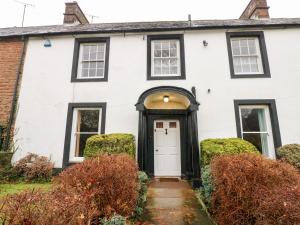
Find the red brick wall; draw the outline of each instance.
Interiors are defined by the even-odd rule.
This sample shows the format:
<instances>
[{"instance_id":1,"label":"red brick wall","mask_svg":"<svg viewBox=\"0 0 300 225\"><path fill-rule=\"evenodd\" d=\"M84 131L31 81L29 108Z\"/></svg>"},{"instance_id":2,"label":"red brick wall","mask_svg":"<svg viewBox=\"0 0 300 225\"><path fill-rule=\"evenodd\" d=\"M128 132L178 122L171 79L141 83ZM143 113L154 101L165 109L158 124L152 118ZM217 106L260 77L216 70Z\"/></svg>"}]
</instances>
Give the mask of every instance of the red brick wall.
<instances>
[{"instance_id":1,"label":"red brick wall","mask_svg":"<svg viewBox=\"0 0 300 225\"><path fill-rule=\"evenodd\" d=\"M21 61L22 54L24 46L24 42L20 40L0 40L0 123L6 126L8 122L11 109L14 92L17 75Z\"/></svg>"},{"instance_id":2,"label":"red brick wall","mask_svg":"<svg viewBox=\"0 0 300 225\"><path fill-rule=\"evenodd\" d=\"M269 8L267 4L267 0L251 0L248 5L247 7L241 16L240 19L250 19L251 17L255 17L260 19L263 18L270 18L269 13Z\"/></svg>"}]
</instances>

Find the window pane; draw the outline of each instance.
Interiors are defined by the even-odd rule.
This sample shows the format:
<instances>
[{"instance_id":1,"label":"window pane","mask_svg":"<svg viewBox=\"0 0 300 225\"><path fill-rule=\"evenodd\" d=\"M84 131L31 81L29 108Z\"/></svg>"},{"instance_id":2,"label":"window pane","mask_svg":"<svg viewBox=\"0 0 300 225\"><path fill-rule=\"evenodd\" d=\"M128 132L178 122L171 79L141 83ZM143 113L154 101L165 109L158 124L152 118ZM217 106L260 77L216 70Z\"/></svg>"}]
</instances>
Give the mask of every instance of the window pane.
<instances>
[{"instance_id":1,"label":"window pane","mask_svg":"<svg viewBox=\"0 0 300 225\"><path fill-rule=\"evenodd\" d=\"M251 72L259 72L258 65L256 64L251 64Z\"/></svg>"},{"instance_id":2,"label":"window pane","mask_svg":"<svg viewBox=\"0 0 300 225\"><path fill-rule=\"evenodd\" d=\"M176 128L177 127L177 123L175 122L169 122L169 128Z\"/></svg>"},{"instance_id":3,"label":"window pane","mask_svg":"<svg viewBox=\"0 0 300 225\"><path fill-rule=\"evenodd\" d=\"M177 55L177 49L171 49L170 52L170 57L176 57Z\"/></svg>"},{"instance_id":4,"label":"window pane","mask_svg":"<svg viewBox=\"0 0 300 225\"><path fill-rule=\"evenodd\" d=\"M84 62L85 60L89 60L89 46L87 45L83 45L83 58Z\"/></svg>"},{"instance_id":5,"label":"window pane","mask_svg":"<svg viewBox=\"0 0 300 225\"><path fill-rule=\"evenodd\" d=\"M96 76L99 77L104 77L104 69L102 69L98 68L96 71Z\"/></svg>"},{"instance_id":6,"label":"window pane","mask_svg":"<svg viewBox=\"0 0 300 225\"><path fill-rule=\"evenodd\" d=\"M253 38L252 40L248 40L249 47L249 51L250 55L256 55L257 54L256 50L256 46L255 41Z\"/></svg>"},{"instance_id":7,"label":"window pane","mask_svg":"<svg viewBox=\"0 0 300 225\"><path fill-rule=\"evenodd\" d=\"M248 141L254 145L262 154L267 155L268 155L268 137L266 133L254 133L248 134L250 133L244 133L243 135L243 139Z\"/></svg>"},{"instance_id":8,"label":"window pane","mask_svg":"<svg viewBox=\"0 0 300 225\"><path fill-rule=\"evenodd\" d=\"M176 59L170 59L170 65L173 66L177 66L178 60Z\"/></svg>"},{"instance_id":9,"label":"window pane","mask_svg":"<svg viewBox=\"0 0 300 225\"><path fill-rule=\"evenodd\" d=\"M162 55L162 51L159 49L155 49L154 52L154 57L161 57Z\"/></svg>"},{"instance_id":10,"label":"window pane","mask_svg":"<svg viewBox=\"0 0 300 225\"><path fill-rule=\"evenodd\" d=\"M96 69L89 69L89 77L95 77L96 75Z\"/></svg>"},{"instance_id":11,"label":"window pane","mask_svg":"<svg viewBox=\"0 0 300 225\"><path fill-rule=\"evenodd\" d=\"M247 108L242 108L241 111L242 120L242 124L243 132L267 132L266 122L265 118L265 114L264 109L254 108L253 109Z\"/></svg>"},{"instance_id":12,"label":"window pane","mask_svg":"<svg viewBox=\"0 0 300 225\"><path fill-rule=\"evenodd\" d=\"M176 66L171 66L170 70L170 74L177 74L178 72L178 67Z\"/></svg>"},{"instance_id":13,"label":"window pane","mask_svg":"<svg viewBox=\"0 0 300 225\"><path fill-rule=\"evenodd\" d=\"M252 134L247 133L245 134L243 134L243 139L249 141L251 143L262 153L262 149L261 134L257 133L250 133Z\"/></svg>"},{"instance_id":14,"label":"window pane","mask_svg":"<svg viewBox=\"0 0 300 225\"><path fill-rule=\"evenodd\" d=\"M162 50L162 57L169 57L169 50Z\"/></svg>"},{"instance_id":15,"label":"window pane","mask_svg":"<svg viewBox=\"0 0 300 225\"><path fill-rule=\"evenodd\" d=\"M163 59L162 62L162 74L169 74L169 60L167 59Z\"/></svg>"},{"instance_id":16,"label":"window pane","mask_svg":"<svg viewBox=\"0 0 300 225\"><path fill-rule=\"evenodd\" d=\"M154 67L154 74L156 75L161 74L161 67L160 66L158 67Z\"/></svg>"},{"instance_id":17,"label":"window pane","mask_svg":"<svg viewBox=\"0 0 300 225\"><path fill-rule=\"evenodd\" d=\"M163 60L159 59L154 59L154 74L161 74L161 61Z\"/></svg>"},{"instance_id":18,"label":"window pane","mask_svg":"<svg viewBox=\"0 0 300 225\"><path fill-rule=\"evenodd\" d=\"M88 77L88 74L89 70L87 69L82 68L81 78L82 77Z\"/></svg>"},{"instance_id":19,"label":"window pane","mask_svg":"<svg viewBox=\"0 0 300 225\"><path fill-rule=\"evenodd\" d=\"M170 41L163 41L162 44L162 49L165 50L169 50L170 43L168 42Z\"/></svg>"},{"instance_id":20,"label":"window pane","mask_svg":"<svg viewBox=\"0 0 300 225\"><path fill-rule=\"evenodd\" d=\"M154 49L157 50L161 50L161 42L157 41L155 41L154 44Z\"/></svg>"},{"instance_id":21,"label":"window pane","mask_svg":"<svg viewBox=\"0 0 300 225\"><path fill-rule=\"evenodd\" d=\"M240 50L239 46L235 47L232 47L233 56L234 55L240 55L241 53L240 54Z\"/></svg>"},{"instance_id":22,"label":"window pane","mask_svg":"<svg viewBox=\"0 0 300 225\"><path fill-rule=\"evenodd\" d=\"M96 67L96 62L90 62L90 67L91 69L95 69Z\"/></svg>"},{"instance_id":23,"label":"window pane","mask_svg":"<svg viewBox=\"0 0 300 225\"><path fill-rule=\"evenodd\" d=\"M104 69L104 62L97 62L96 64L97 68L101 68Z\"/></svg>"},{"instance_id":24,"label":"window pane","mask_svg":"<svg viewBox=\"0 0 300 225\"><path fill-rule=\"evenodd\" d=\"M77 132L98 132L99 122L99 110L78 110L78 128Z\"/></svg>"},{"instance_id":25,"label":"window pane","mask_svg":"<svg viewBox=\"0 0 300 225\"><path fill-rule=\"evenodd\" d=\"M242 71L241 63L240 58L241 57L234 57L233 59L234 69L235 73L241 73Z\"/></svg>"},{"instance_id":26,"label":"window pane","mask_svg":"<svg viewBox=\"0 0 300 225\"><path fill-rule=\"evenodd\" d=\"M104 52L102 51L98 52L97 53L97 60L104 60Z\"/></svg>"},{"instance_id":27,"label":"window pane","mask_svg":"<svg viewBox=\"0 0 300 225\"><path fill-rule=\"evenodd\" d=\"M243 65L242 66L242 71L245 73L250 73L250 65L249 64L245 64Z\"/></svg>"},{"instance_id":28,"label":"window pane","mask_svg":"<svg viewBox=\"0 0 300 225\"><path fill-rule=\"evenodd\" d=\"M92 136L96 134L76 134L76 144L75 157L83 157L84 150L86 143L87 139Z\"/></svg>"},{"instance_id":29,"label":"window pane","mask_svg":"<svg viewBox=\"0 0 300 225\"><path fill-rule=\"evenodd\" d=\"M177 42L179 41L170 41L170 48L173 49L177 49Z\"/></svg>"},{"instance_id":30,"label":"window pane","mask_svg":"<svg viewBox=\"0 0 300 225\"><path fill-rule=\"evenodd\" d=\"M156 128L163 128L163 122L156 122Z\"/></svg>"}]
</instances>

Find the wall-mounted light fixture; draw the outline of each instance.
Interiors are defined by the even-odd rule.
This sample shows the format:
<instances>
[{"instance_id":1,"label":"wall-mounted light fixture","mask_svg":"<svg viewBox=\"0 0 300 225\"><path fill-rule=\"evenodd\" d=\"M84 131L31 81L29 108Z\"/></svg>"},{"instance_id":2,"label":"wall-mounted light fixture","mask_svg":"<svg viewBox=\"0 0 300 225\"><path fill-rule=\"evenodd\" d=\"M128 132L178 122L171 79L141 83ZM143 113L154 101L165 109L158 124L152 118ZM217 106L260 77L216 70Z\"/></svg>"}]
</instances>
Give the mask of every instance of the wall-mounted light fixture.
<instances>
[{"instance_id":1,"label":"wall-mounted light fixture","mask_svg":"<svg viewBox=\"0 0 300 225\"><path fill-rule=\"evenodd\" d=\"M164 102L167 103L169 102L169 96L164 96L163 99Z\"/></svg>"},{"instance_id":2,"label":"wall-mounted light fixture","mask_svg":"<svg viewBox=\"0 0 300 225\"><path fill-rule=\"evenodd\" d=\"M206 47L208 46L208 42L205 40L203 40L203 46Z\"/></svg>"},{"instance_id":3,"label":"wall-mounted light fixture","mask_svg":"<svg viewBox=\"0 0 300 225\"><path fill-rule=\"evenodd\" d=\"M49 39L45 39L44 46L45 47L51 47L52 45L50 40Z\"/></svg>"}]
</instances>

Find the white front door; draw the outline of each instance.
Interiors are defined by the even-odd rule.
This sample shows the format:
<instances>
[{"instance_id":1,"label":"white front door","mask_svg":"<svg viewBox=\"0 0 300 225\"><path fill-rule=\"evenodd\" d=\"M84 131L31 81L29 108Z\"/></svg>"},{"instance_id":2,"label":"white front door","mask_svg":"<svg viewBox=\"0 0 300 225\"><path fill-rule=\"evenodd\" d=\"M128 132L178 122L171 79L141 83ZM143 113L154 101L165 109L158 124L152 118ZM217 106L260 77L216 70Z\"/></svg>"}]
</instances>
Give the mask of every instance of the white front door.
<instances>
[{"instance_id":1,"label":"white front door","mask_svg":"<svg viewBox=\"0 0 300 225\"><path fill-rule=\"evenodd\" d=\"M154 123L154 170L155 176L181 176L181 172L180 141L180 137L179 120L155 120Z\"/></svg>"}]
</instances>

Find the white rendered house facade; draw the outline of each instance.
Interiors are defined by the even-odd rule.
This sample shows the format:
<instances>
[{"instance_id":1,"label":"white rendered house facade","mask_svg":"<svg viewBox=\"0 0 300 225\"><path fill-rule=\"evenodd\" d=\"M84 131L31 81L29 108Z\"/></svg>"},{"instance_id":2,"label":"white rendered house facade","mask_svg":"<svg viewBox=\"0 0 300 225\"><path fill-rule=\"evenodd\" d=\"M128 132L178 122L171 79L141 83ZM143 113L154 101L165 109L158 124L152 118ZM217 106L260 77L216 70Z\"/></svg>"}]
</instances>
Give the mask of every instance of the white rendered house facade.
<instances>
[{"instance_id":1,"label":"white rendered house facade","mask_svg":"<svg viewBox=\"0 0 300 225\"><path fill-rule=\"evenodd\" d=\"M300 93L299 89L300 77L300 19L268 19L258 20L188 21L140 23L73 25L4 29L0 30L0 36L22 36L27 39L27 45L15 123L15 142L18 149L13 158L14 162L31 152L51 158L57 168L63 168L72 163L77 163L83 160L84 148L87 138L95 134L124 133L134 134L137 142L137 158L139 167L154 176L177 176L198 179L200 170L199 157L199 141L209 138L240 137L251 142L267 157L276 158L275 149L281 145L300 142Z\"/></svg>"},{"instance_id":2,"label":"white rendered house facade","mask_svg":"<svg viewBox=\"0 0 300 225\"><path fill-rule=\"evenodd\" d=\"M16 155L17 159L28 152L33 152L51 157L57 167L61 167L64 145L68 103L106 103L105 128L105 133L121 132L132 133L138 136L138 113L135 106L140 95L150 88L162 86L171 86L183 88L189 91L195 86L197 100L200 104L197 112L199 140L221 137L236 137L239 132L248 132L244 130L238 131L234 104L234 100L254 100L249 105L260 105L255 109L267 109L264 113L266 126L269 128L272 124L268 107L270 103L262 104L259 100L275 100L282 144L299 142L300 136L298 129L300 109L299 76L300 69L298 60L300 51L300 29L292 29L238 29L238 33L245 32L247 38L249 31L261 31L264 35L270 71L270 77L253 77L235 78L231 76L226 35L227 30L215 30L185 31L150 33L152 35L164 35L179 34L183 36L184 40L185 70L185 79L151 80L147 79L147 33L116 34L94 35L76 35L76 38L109 38L109 65L107 69L107 81L79 82L71 82L75 38L71 36L54 36L50 38L52 45L49 49L44 47L45 39L38 37L29 38L19 101L19 106L16 124L17 134L16 139L19 144L20 150ZM274 157L274 146L270 146L268 152L269 156ZM203 40L207 41L208 46L203 46ZM246 106L238 109L246 111ZM270 130L263 130L273 135Z\"/></svg>"}]
</instances>

